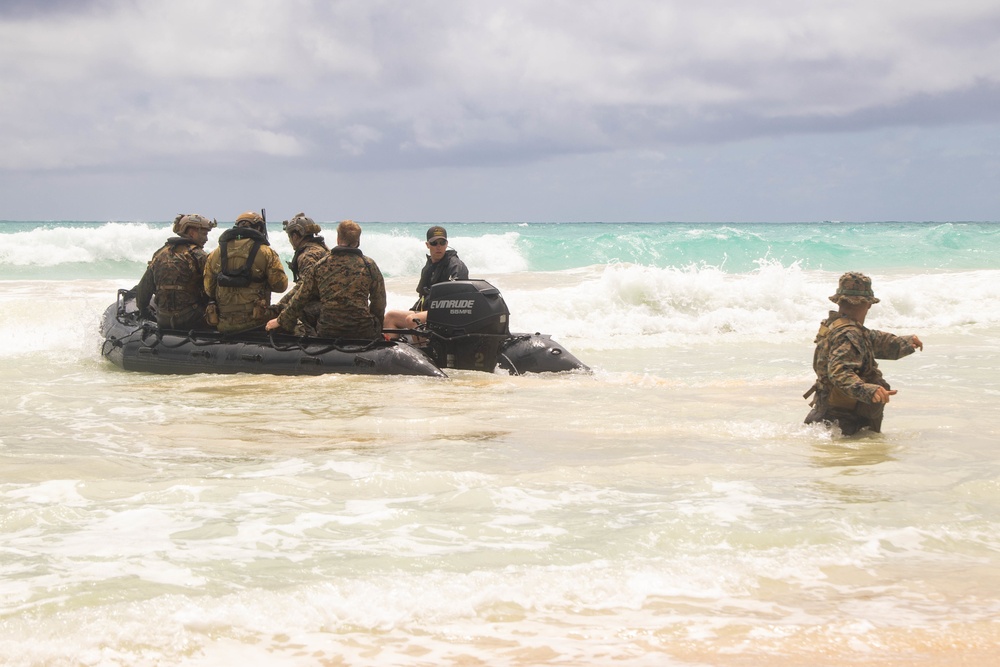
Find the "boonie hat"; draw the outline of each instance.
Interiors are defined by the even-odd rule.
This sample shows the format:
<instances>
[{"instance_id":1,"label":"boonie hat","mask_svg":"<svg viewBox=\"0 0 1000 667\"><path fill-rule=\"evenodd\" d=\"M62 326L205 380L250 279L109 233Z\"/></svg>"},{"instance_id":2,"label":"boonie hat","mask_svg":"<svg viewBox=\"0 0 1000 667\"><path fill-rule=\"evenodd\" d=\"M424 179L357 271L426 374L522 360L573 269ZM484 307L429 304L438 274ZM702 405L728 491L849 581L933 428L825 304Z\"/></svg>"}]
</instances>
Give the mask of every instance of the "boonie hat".
<instances>
[{"instance_id":1,"label":"boonie hat","mask_svg":"<svg viewBox=\"0 0 1000 667\"><path fill-rule=\"evenodd\" d=\"M447 233L444 227L438 226L433 226L427 230L426 238L428 242L439 238L447 240Z\"/></svg>"},{"instance_id":2,"label":"boonie hat","mask_svg":"<svg viewBox=\"0 0 1000 667\"><path fill-rule=\"evenodd\" d=\"M865 302L874 304L879 303L879 299L875 297L871 287L871 279L860 272L847 272L840 277L838 288L835 294L829 297L830 301L839 304L842 300L855 305Z\"/></svg>"}]
</instances>

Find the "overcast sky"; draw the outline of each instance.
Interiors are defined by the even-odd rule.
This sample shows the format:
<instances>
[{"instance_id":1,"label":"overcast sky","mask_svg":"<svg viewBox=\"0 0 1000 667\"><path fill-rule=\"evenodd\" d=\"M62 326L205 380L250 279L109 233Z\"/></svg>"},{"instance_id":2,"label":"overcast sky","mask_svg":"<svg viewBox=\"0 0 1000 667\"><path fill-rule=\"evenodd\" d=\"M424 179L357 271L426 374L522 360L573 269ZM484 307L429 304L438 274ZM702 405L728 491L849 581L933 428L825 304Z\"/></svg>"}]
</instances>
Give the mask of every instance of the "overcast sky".
<instances>
[{"instance_id":1,"label":"overcast sky","mask_svg":"<svg viewBox=\"0 0 1000 667\"><path fill-rule=\"evenodd\" d=\"M197 212L230 222L243 210L267 208L269 219L283 219L302 209L319 220L446 221L675 221L1000 220L1000 3L995 0L513 0L354 0L3 0L0 9L0 220L166 220L181 212Z\"/></svg>"}]
</instances>

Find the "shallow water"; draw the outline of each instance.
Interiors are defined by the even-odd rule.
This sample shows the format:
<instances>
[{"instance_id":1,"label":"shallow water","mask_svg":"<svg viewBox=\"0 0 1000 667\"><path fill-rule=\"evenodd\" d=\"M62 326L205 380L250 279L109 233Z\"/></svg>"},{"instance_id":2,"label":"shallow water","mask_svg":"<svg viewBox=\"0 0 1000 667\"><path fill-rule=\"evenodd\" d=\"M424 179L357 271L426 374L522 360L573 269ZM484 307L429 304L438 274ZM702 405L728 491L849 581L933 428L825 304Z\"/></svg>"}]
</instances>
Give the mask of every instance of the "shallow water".
<instances>
[{"instance_id":1,"label":"shallow water","mask_svg":"<svg viewBox=\"0 0 1000 667\"><path fill-rule=\"evenodd\" d=\"M543 285L532 272L494 275L524 321L542 325L595 372L522 377L455 371L447 379L390 377L155 376L121 371L100 359L96 320L123 280L6 281L0 289L0 329L11 343L0 356L4 404L0 419L0 663L18 666L63 665L953 665L990 664L1000 644L1000 468L995 452L1000 430L1000 326L984 305L976 322L962 324L974 310L962 300L995 288L982 269L958 273L953 302L929 319L905 297L916 286L934 286L934 275L897 271L881 278L885 298L871 325L922 335L925 351L881 367L898 392L888 407L883 433L847 438L804 424L813 334L826 306L808 293L828 275L786 268L780 282L762 272L719 278L753 307L736 313L721 295L710 310L677 311L658 331L630 336L600 327L559 330L565 299L615 284L619 301L608 308L638 329L664 301L644 312L631 287L648 267L559 272ZM750 324L780 288L782 297L764 314L771 326ZM813 316L800 326L780 314L807 310ZM401 302L409 281L402 276L389 284ZM683 276L654 273L675 287ZM695 329L727 318L726 327Z\"/></svg>"}]
</instances>

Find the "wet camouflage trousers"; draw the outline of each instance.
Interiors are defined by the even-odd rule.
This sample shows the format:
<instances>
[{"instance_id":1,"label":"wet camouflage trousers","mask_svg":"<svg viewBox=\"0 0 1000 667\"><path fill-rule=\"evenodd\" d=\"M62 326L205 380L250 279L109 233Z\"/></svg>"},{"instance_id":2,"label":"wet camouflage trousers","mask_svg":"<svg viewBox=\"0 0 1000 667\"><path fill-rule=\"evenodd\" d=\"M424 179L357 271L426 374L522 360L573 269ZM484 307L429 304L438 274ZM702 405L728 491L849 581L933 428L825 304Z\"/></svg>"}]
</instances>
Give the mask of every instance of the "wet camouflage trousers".
<instances>
[{"instance_id":1,"label":"wet camouflage trousers","mask_svg":"<svg viewBox=\"0 0 1000 667\"><path fill-rule=\"evenodd\" d=\"M807 399L814 393L812 409L805 419L806 423L824 421L838 424L843 432L848 435L866 427L875 432L880 432L885 407L885 403L873 403L874 395L879 385L889 391L890 386L881 373L876 359L899 359L914 352L912 340L889 333L869 329L835 311L831 311L821 324L815 340L816 344L813 365L817 378L812 388L804 395Z\"/></svg>"}]
</instances>

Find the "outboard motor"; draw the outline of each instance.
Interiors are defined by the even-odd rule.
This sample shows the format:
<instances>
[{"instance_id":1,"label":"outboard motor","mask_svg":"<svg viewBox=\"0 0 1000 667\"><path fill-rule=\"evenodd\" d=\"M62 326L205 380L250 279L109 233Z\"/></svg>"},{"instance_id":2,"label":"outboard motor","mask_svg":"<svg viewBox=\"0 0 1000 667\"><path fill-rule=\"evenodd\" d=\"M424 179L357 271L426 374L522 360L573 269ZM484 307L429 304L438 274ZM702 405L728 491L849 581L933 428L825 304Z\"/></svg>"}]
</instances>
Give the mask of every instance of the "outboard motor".
<instances>
[{"instance_id":1,"label":"outboard motor","mask_svg":"<svg viewBox=\"0 0 1000 667\"><path fill-rule=\"evenodd\" d=\"M430 346L432 356L440 367L492 372L496 366L498 351L501 345L509 336L509 311L498 289L485 280L464 280L438 283L432 286L428 297L427 328L431 333Z\"/></svg>"}]
</instances>

